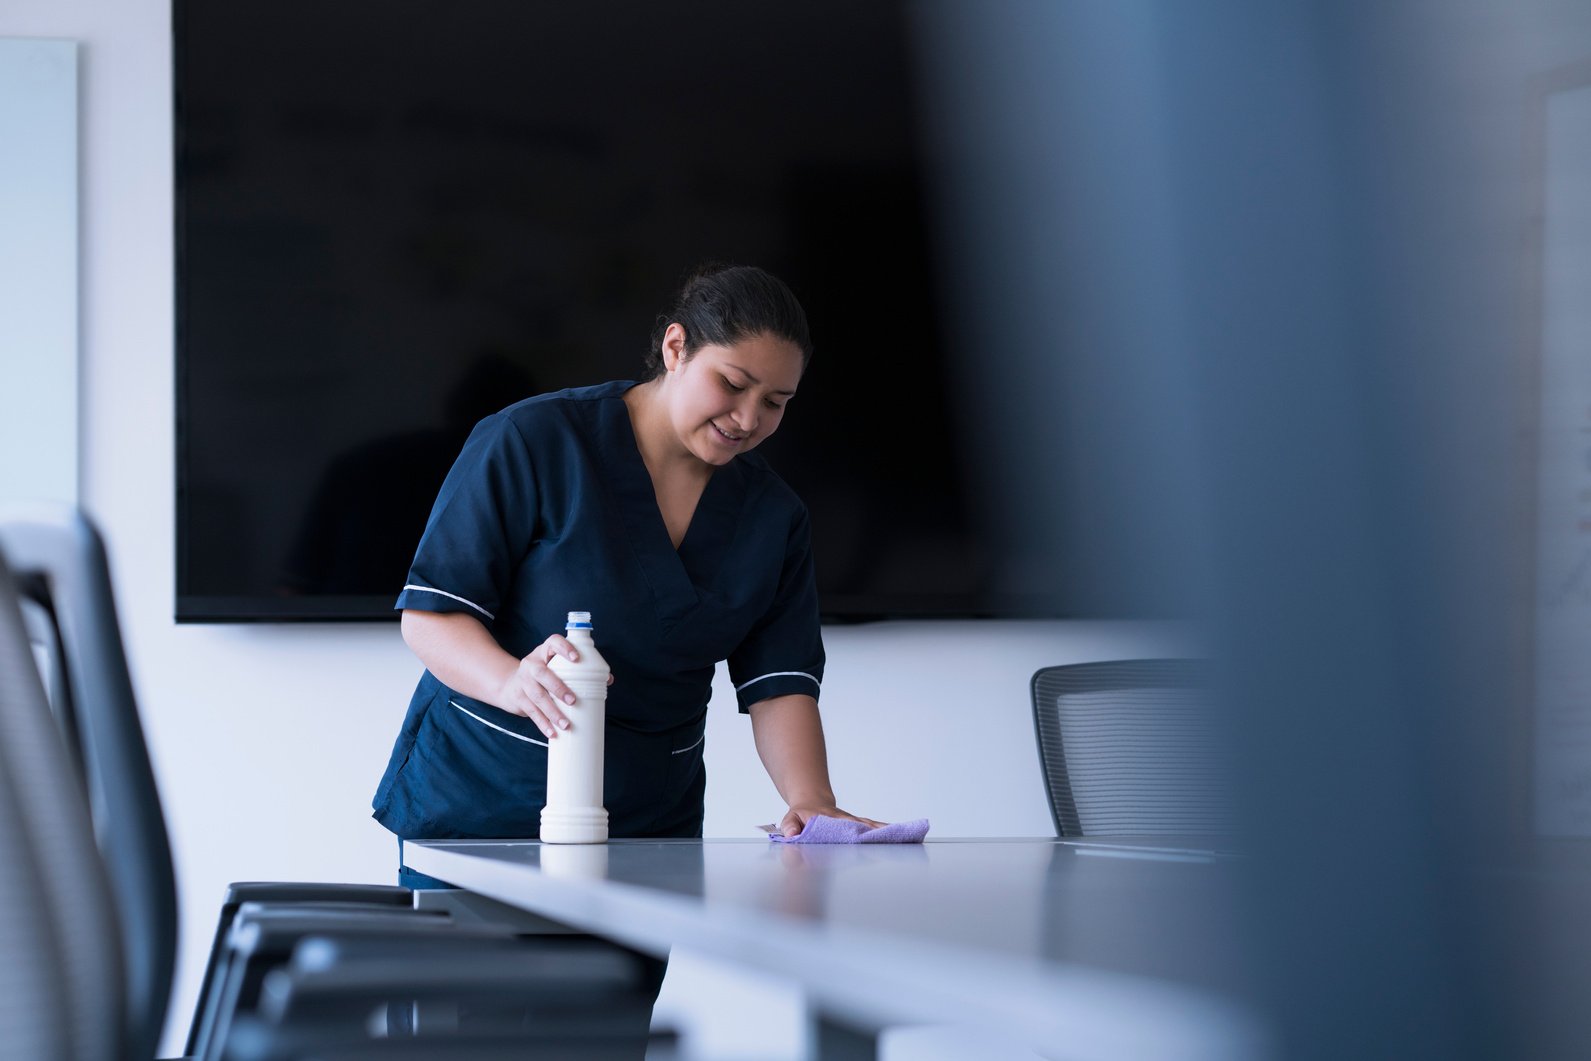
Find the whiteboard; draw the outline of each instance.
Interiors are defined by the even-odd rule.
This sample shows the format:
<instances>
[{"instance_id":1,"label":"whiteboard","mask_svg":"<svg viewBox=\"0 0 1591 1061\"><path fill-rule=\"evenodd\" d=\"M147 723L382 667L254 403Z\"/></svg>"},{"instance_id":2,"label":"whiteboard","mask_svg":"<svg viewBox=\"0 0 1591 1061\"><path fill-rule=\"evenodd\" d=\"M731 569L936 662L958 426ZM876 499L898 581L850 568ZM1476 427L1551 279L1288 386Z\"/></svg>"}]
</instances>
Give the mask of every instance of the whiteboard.
<instances>
[{"instance_id":1,"label":"whiteboard","mask_svg":"<svg viewBox=\"0 0 1591 1061\"><path fill-rule=\"evenodd\" d=\"M73 41L0 38L0 411L0 502L41 499L76 502L78 494L78 49Z\"/></svg>"}]
</instances>

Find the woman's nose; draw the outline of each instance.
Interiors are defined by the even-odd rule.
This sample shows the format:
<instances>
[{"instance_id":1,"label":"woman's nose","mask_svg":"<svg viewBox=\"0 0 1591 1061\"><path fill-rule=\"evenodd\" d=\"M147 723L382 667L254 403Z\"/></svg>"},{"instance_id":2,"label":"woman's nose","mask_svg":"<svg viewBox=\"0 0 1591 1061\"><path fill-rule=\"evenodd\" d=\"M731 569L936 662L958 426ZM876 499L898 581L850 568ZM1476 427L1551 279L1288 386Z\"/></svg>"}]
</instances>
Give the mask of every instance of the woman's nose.
<instances>
[{"instance_id":1,"label":"woman's nose","mask_svg":"<svg viewBox=\"0 0 1591 1061\"><path fill-rule=\"evenodd\" d=\"M757 405L753 402L742 402L735 407L731 415L740 430L748 434L754 431L758 422Z\"/></svg>"}]
</instances>

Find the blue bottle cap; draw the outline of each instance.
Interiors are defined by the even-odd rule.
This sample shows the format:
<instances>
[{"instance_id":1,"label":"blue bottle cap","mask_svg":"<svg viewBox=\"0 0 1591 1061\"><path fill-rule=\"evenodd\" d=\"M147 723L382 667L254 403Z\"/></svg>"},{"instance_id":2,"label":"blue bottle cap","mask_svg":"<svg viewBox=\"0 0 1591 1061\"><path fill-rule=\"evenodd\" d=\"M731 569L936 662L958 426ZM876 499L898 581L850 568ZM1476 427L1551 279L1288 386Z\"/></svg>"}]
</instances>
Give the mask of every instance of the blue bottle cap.
<instances>
[{"instance_id":1,"label":"blue bottle cap","mask_svg":"<svg viewBox=\"0 0 1591 1061\"><path fill-rule=\"evenodd\" d=\"M569 611L567 617L567 629L592 629L591 613L584 611Z\"/></svg>"}]
</instances>

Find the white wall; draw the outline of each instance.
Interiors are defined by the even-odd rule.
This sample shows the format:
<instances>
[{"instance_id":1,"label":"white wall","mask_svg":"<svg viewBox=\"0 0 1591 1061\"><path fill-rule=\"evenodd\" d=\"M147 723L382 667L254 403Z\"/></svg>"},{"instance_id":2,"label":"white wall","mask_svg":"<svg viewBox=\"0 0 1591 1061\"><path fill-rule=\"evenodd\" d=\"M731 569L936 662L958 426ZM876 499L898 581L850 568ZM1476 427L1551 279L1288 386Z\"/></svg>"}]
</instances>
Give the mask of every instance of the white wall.
<instances>
[{"instance_id":1,"label":"white wall","mask_svg":"<svg viewBox=\"0 0 1591 1061\"><path fill-rule=\"evenodd\" d=\"M388 625L177 626L172 620L174 579L172 143L169 0L13 0L0 14L0 35L72 38L82 42L82 486L85 503L107 534L129 653L170 824L182 891L184 948L171 1026L184 1028L222 887L238 879L390 880L396 845L368 816L368 803L419 669ZM1051 828L1034 757L1026 682L1035 667L1054 662L1176 650L1171 634L1110 624L942 623L868 626L829 630L830 663L824 701L837 791L846 807L879 818L928 816L940 835L1046 835ZM751 750L749 730L720 679L708 739L708 834L744 836L782 811Z\"/></svg>"}]
</instances>

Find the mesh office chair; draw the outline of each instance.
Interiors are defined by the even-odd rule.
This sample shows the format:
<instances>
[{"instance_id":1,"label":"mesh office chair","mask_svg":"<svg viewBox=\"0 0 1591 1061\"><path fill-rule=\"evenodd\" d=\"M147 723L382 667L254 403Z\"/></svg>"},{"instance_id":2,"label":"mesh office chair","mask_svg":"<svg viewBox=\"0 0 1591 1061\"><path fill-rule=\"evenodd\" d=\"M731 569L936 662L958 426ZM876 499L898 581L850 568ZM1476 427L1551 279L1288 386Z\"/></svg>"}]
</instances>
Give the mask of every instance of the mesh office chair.
<instances>
[{"instance_id":1,"label":"mesh office chair","mask_svg":"<svg viewBox=\"0 0 1591 1061\"><path fill-rule=\"evenodd\" d=\"M1037 742L1052 815L1058 836L1219 836L1231 833L1221 762L1222 741L1207 705L1207 669L1201 661L1186 659L1144 659L1045 667L1033 675L1031 687Z\"/></svg>"}]
</instances>

